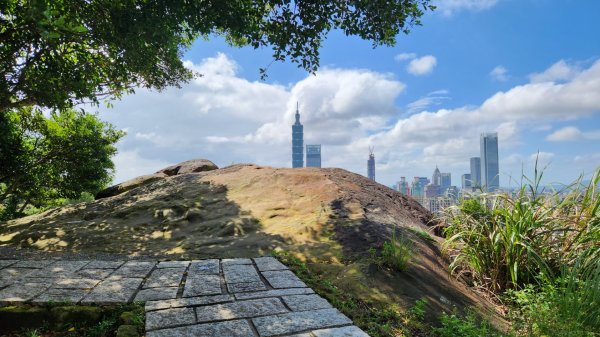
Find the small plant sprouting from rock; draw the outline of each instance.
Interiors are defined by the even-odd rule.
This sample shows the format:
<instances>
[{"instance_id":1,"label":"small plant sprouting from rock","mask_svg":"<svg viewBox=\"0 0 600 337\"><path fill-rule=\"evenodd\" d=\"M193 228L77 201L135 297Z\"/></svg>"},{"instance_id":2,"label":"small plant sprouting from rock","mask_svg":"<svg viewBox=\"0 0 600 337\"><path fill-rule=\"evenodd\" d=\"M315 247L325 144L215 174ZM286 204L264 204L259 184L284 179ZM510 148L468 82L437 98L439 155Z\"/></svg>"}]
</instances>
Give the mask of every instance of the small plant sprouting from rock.
<instances>
[{"instance_id":1,"label":"small plant sprouting from rock","mask_svg":"<svg viewBox=\"0 0 600 337\"><path fill-rule=\"evenodd\" d=\"M379 251L375 247L371 247L369 250L372 262L381 268L389 268L400 271L406 270L414 254L415 250L413 242L403 234L397 234L398 230L394 227L390 240L385 241Z\"/></svg>"}]
</instances>

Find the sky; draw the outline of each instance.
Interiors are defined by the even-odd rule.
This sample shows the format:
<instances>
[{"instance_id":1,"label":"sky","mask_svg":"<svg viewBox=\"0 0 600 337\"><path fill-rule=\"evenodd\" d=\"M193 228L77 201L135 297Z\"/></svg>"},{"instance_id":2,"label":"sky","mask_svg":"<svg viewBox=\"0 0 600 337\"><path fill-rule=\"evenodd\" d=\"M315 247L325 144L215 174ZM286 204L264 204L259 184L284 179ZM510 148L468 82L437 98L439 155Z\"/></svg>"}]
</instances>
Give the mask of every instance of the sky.
<instances>
[{"instance_id":1,"label":"sky","mask_svg":"<svg viewBox=\"0 0 600 337\"><path fill-rule=\"evenodd\" d=\"M469 158L479 156L479 141L481 132L497 132L499 140L500 186L514 187L522 175L532 176L534 163L545 169L544 178L546 183L569 183L581 175L588 178L600 165L600 22L600 0L437 0L438 11L426 13L422 20L423 26L414 27L409 35L399 34L396 46L373 48L370 42L331 31L320 52L320 68L316 74L310 74L289 62L272 62L271 50L231 47L218 37L196 42L183 56L184 64L204 75L182 86L159 92L141 89L113 103L112 109L100 107L100 116L128 134L117 144L115 183L155 171L171 164L194 158L208 158L221 167L238 162L278 167L291 167L291 129L297 102L304 127L304 144L322 144L322 167L338 167L366 176L369 147L374 147L377 181L390 187L401 177L431 176L436 166L452 175L452 184L460 187L460 175L469 172ZM268 79L260 80L259 68L268 66Z\"/></svg>"}]
</instances>

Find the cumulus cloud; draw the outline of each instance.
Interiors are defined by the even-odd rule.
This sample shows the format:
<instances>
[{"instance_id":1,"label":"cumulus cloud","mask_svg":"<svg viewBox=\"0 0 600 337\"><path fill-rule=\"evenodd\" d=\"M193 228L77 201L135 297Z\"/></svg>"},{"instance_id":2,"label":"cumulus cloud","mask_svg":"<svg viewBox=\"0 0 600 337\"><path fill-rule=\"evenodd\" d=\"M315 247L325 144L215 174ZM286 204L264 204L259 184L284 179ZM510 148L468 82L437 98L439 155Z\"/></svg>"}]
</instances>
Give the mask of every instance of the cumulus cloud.
<instances>
[{"instance_id":1,"label":"cumulus cloud","mask_svg":"<svg viewBox=\"0 0 600 337\"><path fill-rule=\"evenodd\" d=\"M143 89L114 103L114 109L102 111L102 117L122 129L127 127L130 134L119 143L120 154L116 161L117 179L150 173L168 164L199 157L211 159L221 166L237 162L247 162L276 166L291 166L291 127L298 101L305 130L305 143L323 144L323 165L329 167L341 167L365 175L369 146L375 146L378 176L385 184L392 184L399 175L429 175L437 163L445 171L452 171L455 179L468 170L468 158L479 155L479 136L481 132L494 131L499 133L501 158L508 158L503 154L513 152L525 130L563 120L581 118L600 111L600 60L565 83L528 83L494 94L480 105L441 110L436 106L449 94L445 89L424 95L423 100L410 103L408 109L415 108L410 116L403 115L396 103L406 86L392 75L364 69L327 68L287 86L243 79L237 75L238 65L229 56L218 54L199 63L188 63L189 67L205 74L179 89L170 89L158 94ZM501 174L511 167L508 161L501 164ZM521 158L530 161L528 155Z\"/></svg>"},{"instance_id":2,"label":"cumulus cloud","mask_svg":"<svg viewBox=\"0 0 600 337\"><path fill-rule=\"evenodd\" d=\"M467 10L476 11L488 9L496 5L500 0L438 0L433 3L437 6L438 11L448 16L462 10Z\"/></svg>"},{"instance_id":3,"label":"cumulus cloud","mask_svg":"<svg viewBox=\"0 0 600 337\"><path fill-rule=\"evenodd\" d=\"M416 76L430 74L433 70L437 64L437 58L431 55L427 55L422 57L411 60L407 67L407 71L412 74Z\"/></svg>"},{"instance_id":4,"label":"cumulus cloud","mask_svg":"<svg viewBox=\"0 0 600 337\"><path fill-rule=\"evenodd\" d=\"M509 76L508 77L508 72L506 68L500 65L494 68L490 73L490 75L493 79L497 81L504 82L508 80Z\"/></svg>"},{"instance_id":5,"label":"cumulus cloud","mask_svg":"<svg viewBox=\"0 0 600 337\"><path fill-rule=\"evenodd\" d=\"M598 130L587 132L583 132L576 127L572 126L567 126L556 131L547 136L545 140L554 141L563 141L586 140L596 140L600 139L600 130Z\"/></svg>"},{"instance_id":6,"label":"cumulus cloud","mask_svg":"<svg viewBox=\"0 0 600 337\"><path fill-rule=\"evenodd\" d=\"M580 68L574 65L567 64L564 60L560 60L544 71L540 73L536 73L529 75L530 80L532 83L553 82L567 81L571 80L577 76L581 72Z\"/></svg>"}]
</instances>

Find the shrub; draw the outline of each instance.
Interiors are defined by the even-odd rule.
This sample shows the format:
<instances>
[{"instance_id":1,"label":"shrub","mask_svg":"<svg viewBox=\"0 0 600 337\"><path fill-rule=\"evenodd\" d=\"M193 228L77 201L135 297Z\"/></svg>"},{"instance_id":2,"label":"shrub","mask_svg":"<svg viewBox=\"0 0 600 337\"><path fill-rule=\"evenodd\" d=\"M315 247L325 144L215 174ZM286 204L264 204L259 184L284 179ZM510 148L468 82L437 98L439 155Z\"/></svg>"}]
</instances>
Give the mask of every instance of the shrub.
<instances>
[{"instance_id":1,"label":"shrub","mask_svg":"<svg viewBox=\"0 0 600 337\"><path fill-rule=\"evenodd\" d=\"M412 241L403 234L396 234L397 230L398 229L394 228L390 239L384 242L379 252L373 246L368 250L371 254L371 260L380 267L386 267L400 271L406 270L414 254L415 247Z\"/></svg>"},{"instance_id":2,"label":"shrub","mask_svg":"<svg viewBox=\"0 0 600 337\"><path fill-rule=\"evenodd\" d=\"M502 336L495 331L487 321L483 319L479 319L475 313L471 311L467 315L462 316L455 312L451 314L443 313L440 318L441 323L441 327L431 329L435 336L444 337L471 337Z\"/></svg>"},{"instance_id":3,"label":"shrub","mask_svg":"<svg viewBox=\"0 0 600 337\"><path fill-rule=\"evenodd\" d=\"M468 275L473 284L498 293L508 289L516 289L525 284L535 282L541 277L547 281L553 280L560 271L561 266L572 266L579 255L582 266L591 266L600 256L600 200L596 188L600 180L600 170L597 170L593 178L587 186L581 186L581 179L559 191L547 191L539 186L542 176L536 169L533 181L523 177L521 187L515 194L480 194L462 202L459 206L447 208L442 218L446 239L444 250L451 258L450 270L457 275Z\"/></svg>"}]
</instances>

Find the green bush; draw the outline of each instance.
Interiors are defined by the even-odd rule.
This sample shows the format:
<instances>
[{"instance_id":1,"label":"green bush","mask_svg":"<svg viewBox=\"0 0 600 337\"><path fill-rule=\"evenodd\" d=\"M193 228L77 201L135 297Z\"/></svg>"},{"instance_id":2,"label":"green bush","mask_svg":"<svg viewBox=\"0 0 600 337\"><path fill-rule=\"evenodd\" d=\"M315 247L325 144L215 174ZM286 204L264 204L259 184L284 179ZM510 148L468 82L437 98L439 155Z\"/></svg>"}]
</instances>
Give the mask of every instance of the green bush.
<instances>
[{"instance_id":1,"label":"green bush","mask_svg":"<svg viewBox=\"0 0 600 337\"><path fill-rule=\"evenodd\" d=\"M443 313L440 318L441 323L441 327L432 329L433 335L441 337L483 337L502 336L494 330L486 320L478 318L473 312L469 312L467 315L463 316L456 313L449 314Z\"/></svg>"},{"instance_id":2,"label":"green bush","mask_svg":"<svg viewBox=\"0 0 600 337\"><path fill-rule=\"evenodd\" d=\"M372 246L369 250L371 256L371 260L380 267L386 267L400 271L406 270L415 252L415 248L413 242L403 234L396 234L397 230L394 227L390 240L385 241L379 251Z\"/></svg>"},{"instance_id":3,"label":"green bush","mask_svg":"<svg viewBox=\"0 0 600 337\"><path fill-rule=\"evenodd\" d=\"M539 186L542 176L536 171L533 181L524 177L520 188L516 193L480 194L462 202L459 206L447 208L442 218L446 239L444 250L451 258L450 270L456 274L468 276L474 285L498 293L508 289L516 289L525 284L535 282L540 278L551 281L559 274L561 266L572 266L579 257L583 266L589 266L600 258L600 199L596 190L600 180L600 170L597 170L593 178L587 186L582 186L579 180L560 191L547 191Z\"/></svg>"}]
</instances>

